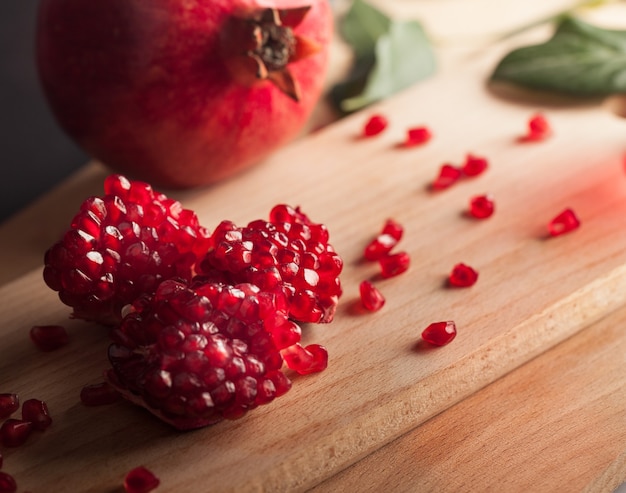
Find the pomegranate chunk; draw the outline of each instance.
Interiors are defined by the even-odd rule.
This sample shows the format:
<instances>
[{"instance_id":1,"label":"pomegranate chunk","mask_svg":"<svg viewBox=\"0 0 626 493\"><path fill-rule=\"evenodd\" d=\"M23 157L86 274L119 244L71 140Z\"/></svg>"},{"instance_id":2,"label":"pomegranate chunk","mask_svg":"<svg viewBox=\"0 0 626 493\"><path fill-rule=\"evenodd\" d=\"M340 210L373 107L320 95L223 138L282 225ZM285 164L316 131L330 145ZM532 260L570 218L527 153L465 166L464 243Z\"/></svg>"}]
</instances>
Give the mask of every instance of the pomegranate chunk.
<instances>
[{"instance_id":1,"label":"pomegranate chunk","mask_svg":"<svg viewBox=\"0 0 626 493\"><path fill-rule=\"evenodd\" d=\"M370 311L378 311L383 307L385 303L385 299L381 293L371 282L367 281L362 281L360 285L360 296L362 304L364 308Z\"/></svg>"},{"instance_id":2,"label":"pomegranate chunk","mask_svg":"<svg viewBox=\"0 0 626 493\"><path fill-rule=\"evenodd\" d=\"M80 394L80 398L82 403L87 406L92 407L111 404L121 399L121 396L118 391L106 382L96 384L88 385L82 388Z\"/></svg>"},{"instance_id":3,"label":"pomegranate chunk","mask_svg":"<svg viewBox=\"0 0 626 493\"><path fill-rule=\"evenodd\" d=\"M22 406L22 419L32 423L34 429L42 431L49 427L52 423L52 420L49 414L47 404L43 401L36 399L29 399L24 402Z\"/></svg>"},{"instance_id":4,"label":"pomegranate chunk","mask_svg":"<svg viewBox=\"0 0 626 493\"><path fill-rule=\"evenodd\" d=\"M529 119L527 127L527 133L520 140L525 142L532 141L541 141L546 139L552 134L552 130L550 124L543 114L537 113Z\"/></svg>"},{"instance_id":5,"label":"pomegranate chunk","mask_svg":"<svg viewBox=\"0 0 626 493\"><path fill-rule=\"evenodd\" d=\"M8 417L19 408L19 398L17 394L11 393L2 393L0 396L0 420Z\"/></svg>"},{"instance_id":6,"label":"pomegranate chunk","mask_svg":"<svg viewBox=\"0 0 626 493\"><path fill-rule=\"evenodd\" d=\"M30 331L30 337L33 343L41 350L46 352L55 350L69 343L69 337L65 328L58 325L46 325L44 326L33 326Z\"/></svg>"},{"instance_id":7,"label":"pomegranate chunk","mask_svg":"<svg viewBox=\"0 0 626 493\"><path fill-rule=\"evenodd\" d=\"M424 144L432 139L432 134L429 128L423 126L419 127L410 128L407 132L406 139L404 145L408 147L411 147Z\"/></svg>"},{"instance_id":8,"label":"pomegranate chunk","mask_svg":"<svg viewBox=\"0 0 626 493\"><path fill-rule=\"evenodd\" d=\"M442 190L447 188L454 184L462 175L462 170L454 165L446 163L442 165L436 178L433 182L431 186L433 190Z\"/></svg>"},{"instance_id":9,"label":"pomegranate chunk","mask_svg":"<svg viewBox=\"0 0 626 493\"><path fill-rule=\"evenodd\" d=\"M443 346L451 342L456 337L457 331L455 322L451 321L443 321L441 322L436 322L432 323L422 332L421 336L424 341L436 346Z\"/></svg>"},{"instance_id":10,"label":"pomegranate chunk","mask_svg":"<svg viewBox=\"0 0 626 493\"><path fill-rule=\"evenodd\" d=\"M401 252L383 257L379 261L381 269L381 274L383 278L387 278L394 277L407 271L410 265L410 255L406 252Z\"/></svg>"},{"instance_id":11,"label":"pomegranate chunk","mask_svg":"<svg viewBox=\"0 0 626 493\"><path fill-rule=\"evenodd\" d=\"M363 129L363 135L366 137L371 137L379 134L385 130L388 126L388 122L384 115L376 114L372 115L366 123Z\"/></svg>"},{"instance_id":12,"label":"pomegranate chunk","mask_svg":"<svg viewBox=\"0 0 626 493\"><path fill-rule=\"evenodd\" d=\"M147 493L157 488L161 481L149 470L143 466L140 466L130 471L126 476L124 482L124 488L127 493Z\"/></svg>"},{"instance_id":13,"label":"pomegranate chunk","mask_svg":"<svg viewBox=\"0 0 626 493\"><path fill-rule=\"evenodd\" d=\"M574 211L570 208L567 208L560 213L549 222L548 226L549 234L552 236L557 236L568 233L580 227L580 221Z\"/></svg>"},{"instance_id":14,"label":"pomegranate chunk","mask_svg":"<svg viewBox=\"0 0 626 493\"><path fill-rule=\"evenodd\" d=\"M477 156L471 154L467 154L464 164L462 166L462 171L464 175L468 177L472 177L477 176L485 172L488 167L488 162L486 158Z\"/></svg>"},{"instance_id":15,"label":"pomegranate chunk","mask_svg":"<svg viewBox=\"0 0 626 493\"><path fill-rule=\"evenodd\" d=\"M458 263L460 264L455 265L452 271L449 276L448 281L451 286L460 287L469 287L475 284L478 278L478 273L471 267L462 263Z\"/></svg>"},{"instance_id":16,"label":"pomegranate chunk","mask_svg":"<svg viewBox=\"0 0 626 493\"><path fill-rule=\"evenodd\" d=\"M490 195L478 195L480 196L475 196L470 199L469 214L473 217L477 219L485 219L489 217L494 213L495 209L495 205L493 199Z\"/></svg>"},{"instance_id":17,"label":"pomegranate chunk","mask_svg":"<svg viewBox=\"0 0 626 493\"><path fill-rule=\"evenodd\" d=\"M15 480L12 476L5 472L0 472L0 493L13 493L17 491L17 484Z\"/></svg>"},{"instance_id":18,"label":"pomegranate chunk","mask_svg":"<svg viewBox=\"0 0 626 493\"><path fill-rule=\"evenodd\" d=\"M23 444L31 433L33 428L32 422L11 418L5 421L0 428L0 441L4 447L17 447Z\"/></svg>"},{"instance_id":19,"label":"pomegranate chunk","mask_svg":"<svg viewBox=\"0 0 626 493\"><path fill-rule=\"evenodd\" d=\"M281 352L285 362L289 368L303 375L320 372L326 369L328 362L328 354L325 347L314 343L304 347L297 343Z\"/></svg>"}]
</instances>

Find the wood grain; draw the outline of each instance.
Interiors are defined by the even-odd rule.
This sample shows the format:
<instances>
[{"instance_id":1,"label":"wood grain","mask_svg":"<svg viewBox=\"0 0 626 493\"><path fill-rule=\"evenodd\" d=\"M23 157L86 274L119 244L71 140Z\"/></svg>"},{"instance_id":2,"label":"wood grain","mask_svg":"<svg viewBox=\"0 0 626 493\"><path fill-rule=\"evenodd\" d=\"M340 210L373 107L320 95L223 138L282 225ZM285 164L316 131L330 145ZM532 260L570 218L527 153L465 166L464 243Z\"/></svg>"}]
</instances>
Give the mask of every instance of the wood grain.
<instances>
[{"instance_id":1,"label":"wood grain","mask_svg":"<svg viewBox=\"0 0 626 493\"><path fill-rule=\"evenodd\" d=\"M226 217L241 224L265 215L277 201L300 205L313 219L328 224L333 244L346 260L343 300L335 321L329 326L304 328L306 340L324 343L330 352L330 369L318 375L294 378L294 387L286 396L240 420L189 433L178 434L126 402L92 410L79 404L80 387L98 381L106 363L107 337L101 328L67 318L69 312L43 284L40 269L31 270L85 194L97 193L105 170L95 163L19 217L31 219L0 230L18 261L3 263L4 286L0 290L0 389L47 400L55 421L51 429L32 438L25 448L3 451L6 467L25 490L47 491L50 484L61 484L66 491L118 492L125 471L145 463L161 477L163 491L299 491L311 488L410 431L489 384L623 306L626 287L626 184L622 167L624 122L599 105L541 98L531 100L490 88L484 82L504 45L484 53L475 53L437 76L375 107L391 118L390 130L376 139L364 140L358 137L367 114L357 114L295 143L253 170L211 189L174 194L210 228ZM411 271L395 279L379 279L376 265L362 263L360 252L389 216L406 225L406 235L400 246L412 255ZM427 189L442 162L460 162L468 151L487 156L491 167L484 176L465 180L446 192L433 193ZM28 342L28 327L41 323L63 323L69 327L73 343L57 352L42 355ZM452 345L434 350L418 343L420 331L430 322L443 319L455 319L460 333ZM618 455L584 465L613 481L623 473L623 414L604 414L616 432ZM519 144L528 117L536 110L544 111L555 128L554 138L542 143ZM383 311L369 315L361 313L356 300L360 280L371 278L389 299ZM546 237L546 222L568 205L581 216L582 229L557 239ZM452 266L461 260L480 270L479 284L468 290L446 289L445 279ZM497 215L485 222L472 221L465 213L470 196L487 192L496 197ZM410 149L400 147L406 128L427 123L436 137L425 147ZM623 385L623 380L604 377L599 370L588 377L598 391L586 394L592 403ZM559 352L541 367L552 376L562 368ZM528 387L528 372L515 373L519 392ZM512 413L507 429L517 425L514 399L505 409ZM362 473L348 471L336 484L345 484ZM61 206L57 220L39 222ZM491 398L476 397L474 404L483 408ZM443 480L434 469L431 485ZM452 465L439 455L442 469ZM536 398L549 406L542 393ZM14 236L24 231L26 240Z\"/></svg>"}]
</instances>

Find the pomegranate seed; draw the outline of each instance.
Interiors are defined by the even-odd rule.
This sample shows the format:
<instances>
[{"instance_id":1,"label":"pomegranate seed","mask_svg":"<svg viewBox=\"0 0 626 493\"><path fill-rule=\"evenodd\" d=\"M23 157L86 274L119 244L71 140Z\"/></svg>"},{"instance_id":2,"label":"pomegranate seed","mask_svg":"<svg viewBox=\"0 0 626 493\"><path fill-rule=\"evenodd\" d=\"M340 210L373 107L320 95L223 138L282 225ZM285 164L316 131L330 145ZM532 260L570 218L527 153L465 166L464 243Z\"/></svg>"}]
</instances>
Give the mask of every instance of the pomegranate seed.
<instances>
[{"instance_id":1,"label":"pomegranate seed","mask_svg":"<svg viewBox=\"0 0 626 493\"><path fill-rule=\"evenodd\" d=\"M540 113L537 113L530 118L528 122L527 129L527 134L523 136L520 140L523 141L539 141L544 140L551 135L552 131L549 123L545 116Z\"/></svg>"},{"instance_id":2,"label":"pomegranate seed","mask_svg":"<svg viewBox=\"0 0 626 493\"><path fill-rule=\"evenodd\" d=\"M19 408L19 398L17 394L11 393L2 393L0 396L0 420L8 417Z\"/></svg>"},{"instance_id":3,"label":"pomegranate seed","mask_svg":"<svg viewBox=\"0 0 626 493\"><path fill-rule=\"evenodd\" d=\"M49 427L52 423L52 420L49 414L47 404L43 401L36 399L29 399L24 402L22 406L22 419L25 421L30 421L35 429L42 431Z\"/></svg>"},{"instance_id":4,"label":"pomegranate seed","mask_svg":"<svg viewBox=\"0 0 626 493\"><path fill-rule=\"evenodd\" d=\"M34 344L41 350L46 352L55 350L69 343L69 337L65 328L58 325L46 325L44 326L33 326L30 331L30 337Z\"/></svg>"},{"instance_id":5,"label":"pomegranate seed","mask_svg":"<svg viewBox=\"0 0 626 493\"><path fill-rule=\"evenodd\" d=\"M408 130L407 133L406 139L404 143L405 146L410 147L414 146L421 145L429 141L432 137L431 131L426 127L415 127Z\"/></svg>"},{"instance_id":6,"label":"pomegranate seed","mask_svg":"<svg viewBox=\"0 0 626 493\"><path fill-rule=\"evenodd\" d=\"M453 321L443 321L439 322L431 323L421 334L422 339L433 345L439 346L443 346L451 342L457 334L456 325Z\"/></svg>"},{"instance_id":7,"label":"pomegranate seed","mask_svg":"<svg viewBox=\"0 0 626 493\"><path fill-rule=\"evenodd\" d=\"M0 493L13 493L17 491L17 485L15 480L12 476L5 472L0 472Z\"/></svg>"},{"instance_id":8,"label":"pomegranate seed","mask_svg":"<svg viewBox=\"0 0 626 493\"><path fill-rule=\"evenodd\" d=\"M387 119L383 115L377 114L371 116L369 120L366 123L363 130L363 135L367 137L371 137L379 134L385 130L388 125Z\"/></svg>"},{"instance_id":9,"label":"pomegranate seed","mask_svg":"<svg viewBox=\"0 0 626 493\"><path fill-rule=\"evenodd\" d=\"M88 385L82 388L80 394L80 398L82 403L87 406L92 407L111 404L119 400L122 396L113 387L106 382L96 384Z\"/></svg>"},{"instance_id":10,"label":"pomegranate seed","mask_svg":"<svg viewBox=\"0 0 626 493\"><path fill-rule=\"evenodd\" d=\"M381 293L371 282L367 281L362 281L360 285L360 296L362 304L364 308L370 311L377 311L381 309L385 303L385 299Z\"/></svg>"},{"instance_id":11,"label":"pomegranate seed","mask_svg":"<svg viewBox=\"0 0 626 493\"><path fill-rule=\"evenodd\" d=\"M482 174L488 167L488 162L486 158L482 157L475 156L471 154L467 154L466 159L462 167L463 174L469 177L473 177Z\"/></svg>"},{"instance_id":12,"label":"pomegranate seed","mask_svg":"<svg viewBox=\"0 0 626 493\"><path fill-rule=\"evenodd\" d=\"M470 200L469 214L473 217L479 219L485 219L489 217L493 214L495 209L495 205L493 199L490 195L480 195L478 196L473 196Z\"/></svg>"},{"instance_id":13,"label":"pomegranate seed","mask_svg":"<svg viewBox=\"0 0 626 493\"><path fill-rule=\"evenodd\" d=\"M403 235L404 227L399 223L392 219L387 219L384 225L381 233L390 236L396 240L396 241L400 241Z\"/></svg>"},{"instance_id":14,"label":"pomegranate seed","mask_svg":"<svg viewBox=\"0 0 626 493\"><path fill-rule=\"evenodd\" d=\"M314 343L303 348L298 342L292 346L282 351L282 355L288 367L300 374L304 375L323 371L327 367L328 359L328 354L325 347Z\"/></svg>"},{"instance_id":15,"label":"pomegranate seed","mask_svg":"<svg viewBox=\"0 0 626 493\"><path fill-rule=\"evenodd\" d=\"M3 445L7 447L16 447L23 444L31 433L33 428L32 422L11 418L5 421L0 428L0 440Z\"/></svg>"},{"instance_id":16,"label":"pomegranate seed","mask_svg":"<svg viewBox=\"0 0 626 493\"><path fill-rule=\"evenodd\" d=\"M390 235L386 234L379 235L367 245L364 251L364 258L370 261L378 260L385 256L387 256L393 247L397 245L398 241Z\"/></svg>"},{"instance_id":17,"label":"pomegranate seed","mask_svg":"<svg viewBox=\"0 0 626 493\"><path fill-rule=\"evenodd\" d=\"M410 267L410 255L406 252L400 252L395 254L384 257L379 260L382 277L387 278L393 277L403 273Z\"/></svg>"},{"instance_id":18,"label":"pomegranate seed","mask_svg":"<svg viewBox=\"0 0 626 493\"><path fill-rule=\"evenodd\" d=\"M452 271L449 276L449 284L456 287L469 287L475 284L478 278L478 273L471 267L462 263L458 263L460 264L455 265Z\"/></svg>"},{"instance_id":19,"label":"pomegranate seed","mask_svg":"<svg viewBox=\"0 0 626 493\"><path fill-rule=\"evenodd\" d=\"M127 493L147 493L159 487L160 481L151 471L144 467L140 466L130 471L126 476L124 482L124 488Z\"/></svg>"},{"instance_id":20,"label":"pomegranate seed","mask_svg":"<svg viewBox=\"0 0 626 493\"><path fill-rule=\"evenodd\" d=\"M439 174L432 184L432 189L437 190L441 190L445 189L449 187L457 181L462 175L462 170L454 165L448 164L443 164L439 170Z\"/></svg>"},{"instance_id":21,"label":"pomegranate seed","mask_svg":"<svg viewBox=\"0 0 626 493\"><path fill-rule=\"evenodd\" d=\"M548 225L549 234L552 236L558 236L572 231L576 229L580 226L580 222L574 211L570 208L567 208L551 220Z\"/></svg>"}]
</instances>

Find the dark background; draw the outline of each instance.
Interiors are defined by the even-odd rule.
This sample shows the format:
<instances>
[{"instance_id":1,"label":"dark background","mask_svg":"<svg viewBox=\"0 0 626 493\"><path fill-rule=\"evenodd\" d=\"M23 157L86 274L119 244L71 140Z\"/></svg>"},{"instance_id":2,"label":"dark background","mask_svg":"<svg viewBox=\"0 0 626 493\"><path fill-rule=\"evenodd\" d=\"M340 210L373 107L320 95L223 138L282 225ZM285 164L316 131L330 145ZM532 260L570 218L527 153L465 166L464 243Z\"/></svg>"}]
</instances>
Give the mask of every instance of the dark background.
<instances>
[{"instance_id":1,"label":"dark background","mask_svg":"<svg viewBox=\"0 0 626 493\"><path fill-rule=\"evenodd\" d=\"M38 0L0 0L0 164L2 171L0 182L0 223L31 202L38 196L58 183L75 170L86 163L88 159L60 130L48 108L38 82L35 61L35 31Z\"/></svg>"}]
</instances>

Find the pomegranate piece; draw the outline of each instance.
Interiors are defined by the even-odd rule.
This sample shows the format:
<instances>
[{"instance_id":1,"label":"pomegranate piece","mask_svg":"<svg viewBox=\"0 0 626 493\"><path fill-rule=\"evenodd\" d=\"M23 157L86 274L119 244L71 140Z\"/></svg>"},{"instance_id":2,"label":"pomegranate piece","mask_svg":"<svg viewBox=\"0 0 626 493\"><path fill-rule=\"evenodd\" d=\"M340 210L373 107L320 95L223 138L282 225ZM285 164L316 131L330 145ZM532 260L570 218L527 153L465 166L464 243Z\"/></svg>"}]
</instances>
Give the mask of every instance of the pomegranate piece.
<instances>
[{"instance_id":1,"label":"pomegranate piece","mask_svg":"<svg viewBox=\"0 0 626 493\"><path fill-rule=\"evenodd\" d=\"M17 484L14 478L9 474L5 472L0 472L0 493L13 493L17 491Z\"/></svg>"},{"instance_id":2,"label":"pomegranate piece","mask_svg":"<svg viewBox=\"0 0 626 493\"><path fill-rule=\"evenodd\" d=\"M407 132L406 138L404 142L404 146L408 147L412 147L425 144L432 138L432 134L429 128L424 126L418 127L410 128Z\"/></svg>"},{"instance_id":3,"label":"pomegranate piece","mask_svg":"<svg viewBox=\"0 0 626 493\"><path fill-rule=\"evenodd\" d=\"M107 382L102 382L102 383L87 385L82 388L80 394L80 400L85 406L92 407L113 404L121 399L120 393L116 390Z\"/></svg>"},{"instance_id":4,"label":"pomegranate piece","mask_svg":"<svg viewBox=\"0 0 626 493\"><path fill-rule=\"evenodd\" d=\"M520 140L525 142L532 141L541 141L551 136L552 132L551 125L543 114L538 113L530 117L527 126L527 133Z\"/></svg>"},{"instance_id":5,"label":"pomegranate piece","mask_svg":"<svg viewBox=\"0 0 626 493\"><path fill-rule=\"evenodd\" d=\"M447 163L442 165L436 178L433 182L431 186L432 190L442 190L448 188L460 179L463 173L462 169L455 166Z\"/></svg>"},{"instance_id":6,"label":"pomegranate piece","mask_svg":"<svg viewBox=\"0 0 626 493\"><path fill-rule=\"evenodd\" d=\"M393 248L395 247L402 237L404 230L403 226L392 219L388 219L385 223L379 235L374 238L364 249L364 258L370 261L374 261L388 255Z\"/></svg>"},{"instance_id":7,"label":"pomegranate piece","mask_svg":"<svg viewBox=\"0 0 626 493\"><path fill-rule=\"evenodd\" d=\"M387 219L383 227L381 234L389 235L397 241L399 242L402 237L404 232L404 228L401 224L396 221L392 219Z\"/></svg>"},{"instance_id":8,"label":"pomegranate piece","mask_svg":"<svg viewBox=\"0 0 626 493\"><path fill-rule=\"evenodd\" d=\"M305 375L320 372L327 368L328 360L328 354L326 348L318 344L311 344L304 347L299 342L281 352L288 367L300 374Z\"/></svg>"},{"instance_id":9,"label":"pomegranate piece","mask_svg":"<svg viewBox=\"0 0 626 493\"><path fill-rule=\"evenodd\" d=\"M58 325L45 325L43 326L33 326L30 331L30 337L33 343L42 351L48 352L53 351L68 344L69 342L69 337L65 327Z\"/></svg>"},{"instance_id":10,"label":"pomegranate piece","mask_svg":"<svg viewBox=\"0 0 626 493\"><path fill-rule=\"evenodd\" d=\"M8 417L18 409L20 404L18 395L13 393L2 393L0 396L0 419L4 419Z\"/></svg>"},{"instance_id":11,"label":"pomegranate piece","mask_svg":"<svg viewBox=\"0 0 626 493\"><path fill-rule=\"evenodd\" d=\"M474 154L467 154L464 162L461 168L464 175L468 177L474 177L479 175L483 173L487 170L488 166L488 161L486 158L473 155Z\"/></svg>"},{"instance_id":12,"label":"pomegranate piece","mask_svg":"<svg viewBox=\"0 0 626 493\"><path fill-rule=\"evenodd\" d=\"M52 423L47 404L43 401L36 399L29 399L24 402L22 406L22 420L27 421L32 423L34 429L42 431L48 428Z\"/></svg>"},{"instance_id":13,"label":"pomegranate piece","mask_svg":"<svg viewBox=\"0 0 626 493\"><path fill-rule=\"evenodd\" d=\"M471 197L469 207L469 214L473 217L477 219L484 219L488 218L494 214L495 208L495 204L493 198L489 195L480 195Z\"/></svg>"},{"instance_id":14,"label":"pomegranate piece","mask_svg":"<svg viewBox=\"0 0 626 493\"><path fill-rule=\"evenodd\" d=\"M575 212L570 208L566 208L566 209L553 218L548 224L548 231L551 236L559 236L574 231L580 227L580 221Z\"/></svg>"},{"instance_id":15,"label":"pomegranate piece","mask_svg":"<svg viewBox=\"0 0 626 493\"><path fill-rule=\"evenodd\" d=\"M45 254L44 280L51 289L57 291L62 302L73 308L73 317L94 321L107 325L119 324L123 307L131 303L143 293L152 293L162 280L177 277L187 280L191 279L196 261L205 254L209 244L209 232L201 226L195 213L182 208L181 204L155 191L146 182L130 181L121 175L111 175L104 181L104 196L86 199L62 239L51 247ZM40 330L35 335L43 338Z\"/></svg>"},{"instance_id":16,"label":"pomegranate piece","mask_svg":"<svg viewBox=\"0 0 626 493\"><path fill-rule=\"evenodd\" d=\"M478 276L478 272L471 267L463 263L459 263L454 266L449 276L448 281L451 286L458 287L469 287L473 285L477 282Z\"/></svg>"},{"instance_id":17,"label":"pomegranate piece","mask_svg":"<svg viewBox=\"0 0 626 493\"><path fill-rule=\"evenodd\" d=\"M397 276L407 271L410 265L410 255L406 252L401 252L386 256L378 260L381 268L381 274L383 278L388 278Z\"/></svg>"},{"instance_id":18,"label":"pomegranate piece","mask_svg":"<svg viewBox=\"0 0 626 493\"><path fill-rule=\"evenodd\" d=\"M31 422L13 418L9 418L4 422L0 428L0 443L6 447L17 447L23 444L30 435L33 429L33 425Z\"/></svg>"},{"instance_id":19,"label":"pomegranate piece","mask_svg":"<svg viewBox=\"0 0 626 493\"><path fill-rule=\"evenodd\" d=\"M456 337L457 331L455 322L451 321L443 321L441 322L434 322L424 329L421 335L422 339L430 344L437 346L443 346L451 342Z\"/></svg>"},{"instance_id":20,"label":"pomegranate piece","mask_svg":"<svg viewBox=\"0 0 626 493\"><path fill-rule=\"evenodd\" d=\"M375 114L370 117L366 123L363 129L363 135L366 137L370 137L375 136L381 133L386 129L388 125L388 121L384 116L379 114Z\"/></svg>"},{"instance_id":21,"label":"pomegranate piece","mask_svg":"<svg viewBox=\"0 0 626 493\"><path fill-rule=\"evenodd\" d=\"M149 470L145 466L140 466L133 469L126 475L124 482L124 488L126 493L147 493L157 488L161 481Z\"/></svg>"},{"instance_id":22,"label":"pomegranate piece","mask_svg":"<svg viewBox=\"0 0 626 493\"><path fill-rule=\"evenodd\" d=\"M385 302L385 298L377 288L369 281L366 280L361 282L359 289L362 306L366 309L370 311L378 311L384 306Z\"/></svg>"}]
</instances>

